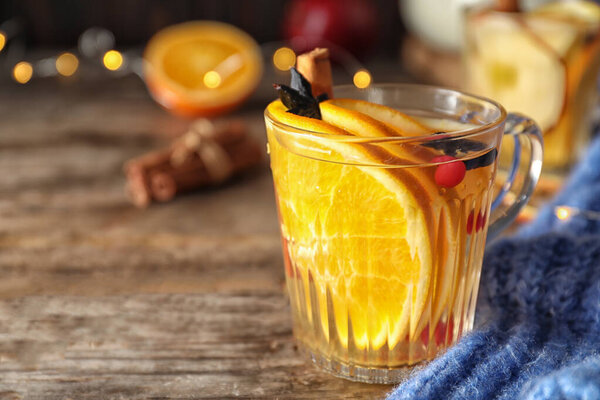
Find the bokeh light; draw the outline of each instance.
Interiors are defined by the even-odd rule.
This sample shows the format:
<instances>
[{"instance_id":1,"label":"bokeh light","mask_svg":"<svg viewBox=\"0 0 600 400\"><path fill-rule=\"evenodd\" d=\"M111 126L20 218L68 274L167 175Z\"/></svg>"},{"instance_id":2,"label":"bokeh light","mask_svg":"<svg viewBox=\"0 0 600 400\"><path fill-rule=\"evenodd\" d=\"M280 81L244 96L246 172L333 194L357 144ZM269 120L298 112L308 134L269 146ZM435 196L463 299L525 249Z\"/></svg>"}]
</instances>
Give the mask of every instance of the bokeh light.
<instances>
[{"instance_id":1,"label":"bokeh light","mask_svg":"<svg viewBox=\"0 0 600 400\"><path fill-rule=\"evenodd\" d=\"M77 57L73 54L68 52L65 52L58 56L56 60L56 69L58 73L64 76L70 76L74 74L78 69L79 61Z\"/></svg>"},{"instance_id":2,"label":"bokeh light","mask_svg":"<svg viewBox=\"0 0 600 400\"><path fill-rule=\"evenodd\" d=\"M362 89L367 88L371 83L372 79L370 74L367 70L361 69L354 74L353 78L353 82L356 87Z\"/></svg>"},{"instance_id":3,"label":"bokeh light","mask_svg":"<svg viewBox=\"0 0 600 400\"><path fill-rule=\"evenodd\" d=\"M295 65L296 61L296 55L293 50L287 47L281 47L274 52L273 58L273 62L276 68L282 71L286 71Z\"/></svg>"},{"instance_id":4,"label":"bokeh light","mask_svg":"<svg viewBox=\"0 0 600 400\"><path fill-rule=\"evenodd\" d=\"M558 207L555 211L556 217L561 220L565 220L569 218L571 213L570 212L569 208L565 207Z\"/></svg>"},{"instance_id":5,"label":"bokeh light","mask_svg":"<svg viewBox=\"0 0 600 400\"><path fill-rule=\"evenodd\" d=\"M1 52L4 48L6 44L6 34L2 31L0 31L0 50Z\"/></svg>"},{"instance_id":6,"label":"bokeh light","mask_svg":"<svg viewBox=\"0 0 600 400\"><path fill-rule=\"evenodd\" d=\"M14 66L13 71L13 78L19 83L24 84L28 82L32 78L33 74L33 68L31 64L25 61L21 61Z\"/></svg>"},{"instance_id":7,"label":"bokeh light","mask_svg":"<svg viewBox=\"0 0 600 400\"><path fill-rule=\"evenodd\" d=\"M221 75L217 72L212 70L206 73L203 78L203 81L206 87L212 89L216 88L220 86L222 81Z\"/></svg>"},{"instance_id":8,"label":"bokeh light","mask_svg":"<svg viewBox=\"0 0 600 400\"><path fill-rule=\"evenodd\" d=\"M109 50L104 54L103 61L104 66L111 71L115 71L119 69L123 64L123 57L121 53L115 50Z\"/></svg>"}]
</instances>

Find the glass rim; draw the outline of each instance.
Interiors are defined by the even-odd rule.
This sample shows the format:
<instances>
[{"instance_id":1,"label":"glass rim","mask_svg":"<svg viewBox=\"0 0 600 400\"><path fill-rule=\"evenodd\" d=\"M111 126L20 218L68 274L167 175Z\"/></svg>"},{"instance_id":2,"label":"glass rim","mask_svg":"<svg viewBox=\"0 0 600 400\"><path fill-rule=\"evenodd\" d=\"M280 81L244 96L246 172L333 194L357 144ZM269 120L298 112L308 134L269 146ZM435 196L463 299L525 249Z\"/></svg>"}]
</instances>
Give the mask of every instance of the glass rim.
<instances>
[{"instance_id":1,"label":"glass rim","mask_svg":"<svg viewBox=\"0 0 600 400\"><path fill-rule=\"evenodd\" d=\"M507 114L506 110L500 103L488 98L454 89L433 85L406 83L377 83L372 85L365 89L360 89L351 84L339 85L334 86L333 90L340 89L352 89L360 91L368 90L372 88L380 88L409 89L436 92L440 92L446 96L457 96L466 97L471 100L486 103L496 108L499 112L498 117L487 123L466 129L443 132L443 139L434 133L425 135L413 136L388 136L384 137L368 136L349 136L320 132L293 126L280 121L270 114L266 107L263 116L272 124L285 131L300 135L317 136L320 138L342 142L381 143L391 142L398 143L421 141L429 141L433 139L440 140L450 140L460 138L469 138L491 130L495 128L506 120Z\"/></svg>"}]
</instances>

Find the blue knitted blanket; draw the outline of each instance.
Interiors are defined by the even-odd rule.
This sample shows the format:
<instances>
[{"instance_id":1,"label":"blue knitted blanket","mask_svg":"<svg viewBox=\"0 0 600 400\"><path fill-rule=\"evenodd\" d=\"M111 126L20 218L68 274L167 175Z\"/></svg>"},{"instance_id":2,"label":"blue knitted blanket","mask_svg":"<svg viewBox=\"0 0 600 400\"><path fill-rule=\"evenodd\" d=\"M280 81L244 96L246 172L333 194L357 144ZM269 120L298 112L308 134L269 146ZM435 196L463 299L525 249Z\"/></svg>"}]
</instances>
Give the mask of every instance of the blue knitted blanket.
<instances>
[{"instance_id":1,"label":"blue knitted blanket","mask_svg":"<svg viewBox=\"0 0 600 400\"><path fill-rule=\"evenodd\" d=\"M387 400L414 399L578 399L593 400L600 399L600 222L580 214L563 221L554 216L555 205L567 205L583 209L600 211L600 136L592 144L586 156L574 171L565 186L552 202L541 210L536 220L511 237L498 240L487 247L482 273L476 329L441 356L413 374L409 379L393 390Z\"/></svg>"}]
</instances>

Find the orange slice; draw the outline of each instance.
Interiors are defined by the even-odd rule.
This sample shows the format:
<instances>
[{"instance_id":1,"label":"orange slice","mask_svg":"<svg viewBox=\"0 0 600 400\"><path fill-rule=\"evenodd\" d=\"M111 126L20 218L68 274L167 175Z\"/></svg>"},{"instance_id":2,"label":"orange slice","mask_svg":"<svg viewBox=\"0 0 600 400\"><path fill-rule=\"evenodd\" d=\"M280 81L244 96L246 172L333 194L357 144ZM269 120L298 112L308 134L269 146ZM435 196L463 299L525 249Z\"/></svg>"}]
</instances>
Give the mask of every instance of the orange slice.
<instances>
[{"instance_id":1,"label":"orange slice","mask_svg":"<svg viewBox=\"0 0 600 400\"><path fill-rule=\"evenodd\" d=\"M337 118L337 126L328 123L326 118L322 121L296 116L287 112L279 100L268 105L267 112L273 119L313 131L314 135L304 133L302 145L297 145L297 137L289 130L267 122L272 167L282 227L282 233L288 244L286 251L301 274L305 293L310 293L310 285L316 286L317 304L307 301L307 309L318 307L322 331L328 336L335 335L344 346L379 348L386 344L391 348L409 334L413 335L425 307L432 280L434 250L431 246L433 232L432 195L415 176L406 169L390 169L341 164L349 159L368 166L381 163L380 156L359 143L352 143L323 138L322 134L332 134L340 131L358 136L384 136L393 132L388 126L352 110L339 111L325 104L321 114ZM306 157L307 147L317 148ZM311 158L326 159L332 162L318 161Z\"/></svg>"},{"instance_id":2,"label":"orange slice","mask_svg":"<svg viewBox=\"0 0 600 400\"><path fill-rule=\"evenodd\" d=\"M416 119L390 107L364 101L351 99L333 99L321 103L320 107L323 120L332 124L338 128L342 127L357 136L368 137L419 136L438 131L444 126L444 131L460 130L475 126L442 119ZM436 243L435 255L432 266L434 278L431 287L432 292L428 295L434 302L431 316L426 315L419 320L419 316L422 310L417 307L413 308L410 320L410 338L418 336L427 323L435 324L447 302L450 295L455 248L448 243L453 243L460 232L456 229L458 221L452 221L456 216L444 201L431 201L427 206L433 216L431 229L444 240L431 239L431 243ZM387 152L408 164L418 165L431 159L435 156L419 144L399 146L392 144L384 148ZM405 179L407 175L413 176L433 199L438 195L438 188L428 171L419 166L402 172ZM413 305L419 304L417 298L426 295L422 293L414 293ZM384 155L378 154L380 158L388 158ZM455 189L450 190L458 197Z\"/></svg>"},{"instance_id":3,"label":"orange slice","mask_svg":"<svg viewBox=\"0 0 600 400\"><path fill-rule=\"evenodd\" d=\"M409 121L414 122L415 127L419 123L396 110L383 106L371 103L372 107L361 103L370 103L349 99L334 99L320 103L322 120L347 131L356 136L372 138L379 137L405 137L405 132L393 125L385 122L401 119L405 125ZM375 146L369 146L372 152L379 153L378 158L388 164L409 164L418 165L433 158L432 153L417 143L401 144L391 142L389 143L380 143ZM387 117L383 121L361 111L356 110L360 109L369 109L373 114ZM396 161L392 157L397 157ZM419 175L419 171L415 169L415 170ZM428 129L423 126L424 130Z\"/></svg>"},{"instance_id":4,"label":"orange slice","mask_svg":"<svg viewBox=\"0 0 600 400\"><path fill-rule=\"evenodd\" d=\"M195 21L172 26L162 30L152 37L144 51L144 78L150 92L157 102L175 114L186 116L214 116L233 109L251 94L259 82L262 72L262 59L259 46L249 35L235 27L224 23L209 21Z\"/></svg>"},{"instance_id":5,"label":"orange slice","mask_svg":"<svg viewBox=\"0 0 600 400\"><path fill-rule=\"evenodd\" d=\"M435 132L450 132L468 130L477 127L477 125L469 123L461 122L455 120L444 118L418 117L413 118L421 124L426 126L430 131Z\"/></svg>"},{"instance_id":6,"label":"orange slice","mask_svg":"<svg viewBox=\"0 0 600 400\"><path fill-rule=\"evenodd\" d=\"M328 100L320 103L322 120L331 124L339 127L343 126L347 130L357 136L374 137L390 137L399 136L395 130L386 124L368 115L347 107L339 105L333 100ZM347 103L353 104L351 101Z\"/></svg>"},{"instance_id":7,"label":"orange slice","mask_svg":"<svg viewBox=\"0 0 600 400\"><path fill-rule=\"evenodd\" d=\"M393 108L370 102L361 100L339 98L335 98L326 102L343 108L349 110L360 112L391 127L397 131L400 136L423 136L434 132L431 129L417 120Z\"/></svg>"}]
</instances>

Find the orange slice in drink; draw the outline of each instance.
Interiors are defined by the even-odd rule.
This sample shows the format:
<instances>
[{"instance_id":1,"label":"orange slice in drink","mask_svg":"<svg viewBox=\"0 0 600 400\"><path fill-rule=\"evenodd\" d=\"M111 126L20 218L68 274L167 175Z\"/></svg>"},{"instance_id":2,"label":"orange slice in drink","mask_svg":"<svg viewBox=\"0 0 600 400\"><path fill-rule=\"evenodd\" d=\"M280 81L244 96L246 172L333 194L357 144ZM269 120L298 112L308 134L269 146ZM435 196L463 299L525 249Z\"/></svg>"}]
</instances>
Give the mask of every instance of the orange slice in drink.
<instances>
[{"instance_id":1,"label":"orange slice in drink","mask_svg":"<svg viewBox=\"0 0 600 400\"><path fill-rule=\"evenodd\" d=\"M321 103L320 107L323 120L349 131L356 136L381 137L405 137L426 135L438 131L452 131L475 127L473 125L438 119L421 119L414 118L393 108L361 100L336 98ZM433 279L430 286L431 292L428 296L434 302L430 314L419 318L420 309L416 308L412 310L410 321L410 338L418 336L427 323L436 325L443 308L447 305L451 290L451 284L454 266L455 248L451 245L460 233L457 229L458 221L452 221L456 214L449 211L448 205L442 201L432 201L428 206L433 216L431 231L440 236L430 241L435 244L432 268ZM389 155L398 157L400 162L417 165L432 159L434 155L419 144L397 145L393 144L383 147ZM431 197L437 196L438 188L430 174L431 170L427 171L420 166L403 171L403 176L409 175L414 177ZM390 162L389 156L378 154L385 159ZM460 197L454 188L450 190L458 197ZM470 174L472 178L480 174Z\"/></svg>"},{"instance_id":2,"label":"orange slice in drink","mask_svg":"<svg viewBox=\"0 0 600 400\"><path fill-rule=\"evenodd\" d=\"M355 136L364 137L390 137L388 138L426 135L432 131L417 121L395 109L385 106L354 99L332 99L320 103L320 108L323 121L327 122L335 126L343 128ZM407 164L418 165L433 158L432 153L424 147L415 142L402 144L390 142L391 143L380 143L376 146L370 146L371 151L379 153L380 161L384 160L388 164ZM421 175L422 171L414 170L417 175ZM394 161L392 157L399 158ZM412 134L406 134L407 130Z\"/></svg>"},{"instance_id":3,"label":"orange slice in drink","mask_svg":"<svg viewBox=\"0 0 600 400\"><path fill-rule=\"evenodd\" d=\"M235 27L224 23L209 21L195 21L172 26L162 30L152 37L144 51L144 78L150 92L157 102L174 113L185 116L214 116L233 109L251 94L259 82L262 72L262 59L259 46L249 35Z\"/></svg>"},{"instance_id":4,"label":"orange slice in drink","mask_svg":"<svg viewBox=\"0 0 600 400\"><path fill-rule=\"evenodd\" d=\"M425 126L432 132L449 132L462 131L472 129L477 127L477 125L469 123L461 122L455 120L449 119L440 118L422 117L414 117L413 119Z\"/></svg>"},{"instance_id":5,"label":"orange slice in drink","mask_svg":"<svg viewBox=\"0 0 600 400\"><path fill-rule=\"evenodd\" d=\"M393 108L370 102L362 100L339 98L328 100L325 104L332 104L343 108L349 110L360 112L370 117L387 125L397 131L398 135L403 136L423 136L434 132L431 129L417 120Z\"/></svg>"},{"instance_id":6,"label":"orange slice in drink","mask_svg":"<svg viewBox=\"0 0 600 400\"><path fill-rule=\"evenodd\" d=\"M310 294L312 284L316 289L316 304L308 303L307 309L318 308L322 330L329 337L335 335L344 346L379 348L386 344L391 348L415 331L425 308L431 285L434 265L432 242L434 219L431 193L415 174L405 169L367 167L381 163L380 155L362 144L332 139L331 134L373 136L385 136L390 133L383 123L377 123L363 114L348 109L348 114L334 115L333 107L322 104L322 114L337 118L337 126L326 122L289 114L279 100L268 105L267 113L273 119L292 126L313 131L314 135L304 132L298 145L300 136L276 124L267 123L272 167L283 233L291 260L303 278L304 292ZM348 165L346 160L352 160L361 165ZM309 157L305 156L309 146L312 150Z\"/></svg>"}]
</instances>

